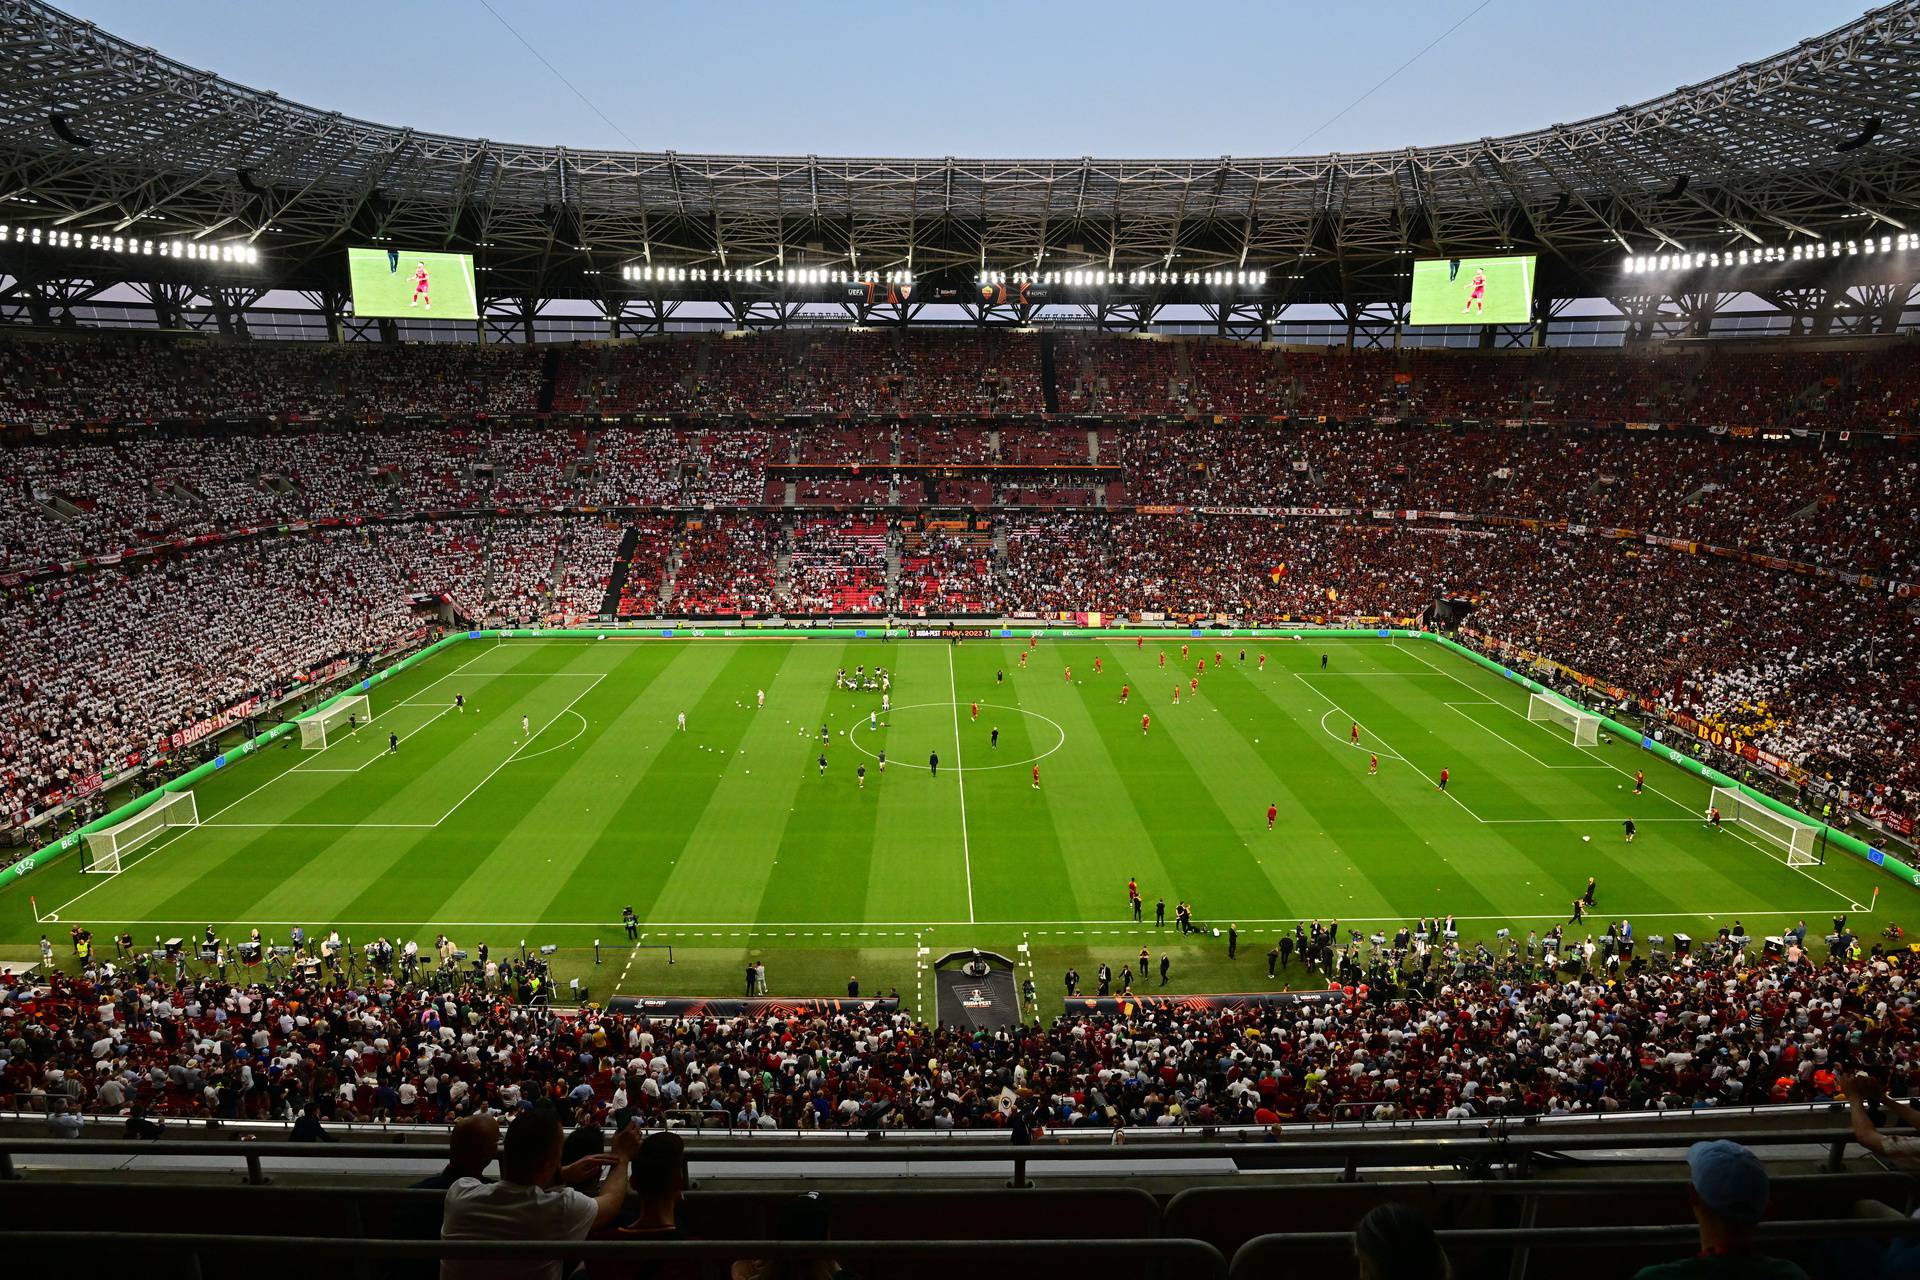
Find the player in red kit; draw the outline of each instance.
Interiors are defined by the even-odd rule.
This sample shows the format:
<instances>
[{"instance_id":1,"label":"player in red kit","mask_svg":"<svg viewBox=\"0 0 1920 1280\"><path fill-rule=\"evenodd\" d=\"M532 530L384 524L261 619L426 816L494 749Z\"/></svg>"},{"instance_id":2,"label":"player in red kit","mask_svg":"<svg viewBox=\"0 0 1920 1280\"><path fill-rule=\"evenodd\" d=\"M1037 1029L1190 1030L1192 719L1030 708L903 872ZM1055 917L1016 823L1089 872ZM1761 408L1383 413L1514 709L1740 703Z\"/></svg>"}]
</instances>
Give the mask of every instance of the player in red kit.
<instances>
[{"instance_id":1,"label":"player in red kit","mask_svg":"<svg viewBox=\"0 0 1920 1280\"><path fill-rule=\"evenodd\" d=\"M1197 677L1190 677L1190 692L1197 695L1198 680Z\"/></svg>"},{"instance_id":2,"label":"player in red kit","mask_svg":"<svg viewBox=\"0 0 1920 1280\"><path fill-rule=\"evenodd\" d=\"M1267 811L1267 828L1272 831L1275 826L1277 818L1277 805L1270 804Z\"/></svg>"},{"instance_id":3,"label":"player in red kit","mask_svg":"<svg viewBox=\"0 0 1920 1280\"><path fill-rule=\"evenodd\" d=\"M1136 652L1140 652L1143 651L1144 643L1144 636L1136 636Z\"/></svg>"},{"instance_id":4,"label":"player in red kit","mask_svg":"<svg viewBox=\"0 0 1920 1280\"><path fill-rule=\"evenodd\" d=\"M1019 655L1019 665L1021 669L1026 669L1028 664L1027 659L1027 651L1022 651Z\"/></svg>"},{"instance_id":5,"label":"player in red kit","mask_svg":"<svg viewBox=\"0 0 1920 1280\"><path fill-rule=\"evenodd\" d=\"M1172 700L1174 705L1178 705L1180 701L1181 687L1176 684L1173 689L1173 695Z\"/></svg>"},{"instance_id":6,"label":"player in red kit","mask_svg":"<svg viewBox=\"0 0 1920 1280\"><path fill-rule=\"evenodd\" d=\"M1357 745L1360 732L1356 721L1352 726L1350 734L1350 742Z\"/></svg>"},{"instance_id":7,"label":"player in red kit","mask_svg":"<svg viewBox=\"0 0 1920 1280\"><path fill-rule=\"evenodd\" d=\"M1637 795L1642 794L1644 787L1644 782L1645 778L1644 771L1636 771L1634 782L1633 794Z\"/></svg>"},{"instance_id":8,"label":"player in red kit","mask_svg":"<svg viewBox=\"0 0 1920 1280\"><path fill-rule=\"evenodd\" d=\"M1040 770L1037 762L1032 765L1032 787L1039 790L1040 784Z\"/></svg>"},{"instance_id":9,"label":"player in red kit","mask_svg":"<svg viewBox=\"0 0 1920 1280\"><path fill-rule=\"evenodd\" d=\"M1377 754L1370 754L1370 760L1368 776L1375 776L1378 772L1378 758Z\"/></svg>"},{"instance_id":10,"label":"player in red kit","mask_svg":"<svg viewBox=\"0 0 1920 1280\"><path fill-rule=\"evenodd\" d=\"M429 274L423 261L417 261L414 276L414 287L409 306L424 304L430 310L430 285Z\"/></svg>"},{"instance_id":11,"label":"player in red kit","mask_svg":"<svg viewBox=\"0 0 1920 1280\"><path fill-rule=\"evenodd\" d=\"M1128 704L1129 699L1130 689L1130 685L1124 683L1121 691L1119 700L1122 705Z\"/></svg>"},{"instance_id":12,"label":"player in red kit","mask_svg":"<svg viewBox=\"0 0 1920 1280\"><path fill-rule=\"evenodd\" d=\"M1070 665L1064 668L1063 677L1067 682L1071 682L1072 678L1072 673Z\"/></svg>"},{"instance_id":13,"label":"player in red kit","mask_svg":"<svg viewBox=\"0 0 1920 1280\"><path fill-rule=\"evenodd\" d=\"M1189 645L1182 644L1181 655L1183 662L1189 657Z\"/></svg>"},{"instance_id":14,"label":"player in red kit","mask_svg":"<svg viewBox=\"0 0 1920 1280\"><path fill-rule=\"evenodd\" d=\"M1094 670L1096 675L1102 674L1103 669L1102 660L1099 656L1094 661Z\"/></svg>"},{"instance_id":15,"label":"player in red kit","mask_svg":"<svg viewBox=\"0 0 1920 1280\"><path fill-rule=\"evenodd\" d=\"M1147 734L1150 728L1150 714L1143 714L1141 722L1143 736Z\"/></svg>"},{"instance_id":16,"label":"player in red kit","mask_svg":"<svg viewBox=\"0 0 1920 1280\"><path fill-rule=\"evenodd\" d=\"M1261 653L1258 659L1258 669L1264 672L1264 668L1267 658L1265 654Z\"/></svg>"},{"instance_id":17,"label":"player in red kit","mask_svg":"<svg viewBox=\"0 0 1920 1280\"><path fill-rule=\"evenodd\" d=\"M1440 771L1438 777L1438 790L1444 792L1446 791L1450 775L1449 770L1443 767Z\"/></svg>"},{"instance_id":18,"label":"player in red kit","mask_svg":"<svg viewBox=\"0 0 1920 1280\"><path fill-rule=\"evenodd\" d=\"M970 703L971 718L977 722L979 709L978 702Z\"/></svg>"},{"instance_id":19,"label":"player in red kit","mask_svg":"<svg viewBox=\"0 0 1920 1280\"><path fill-rule=\"evenodd\" d=\"M1206 667L1206 660L1203 658L1199 660L1196 670L1200 674L1204 674Z\"/></svg>"},{"instance_id":20,"label":"player in red kit","mask_svg":"<svg viewBox=\"0 0 1920 1280\"><path fill-rule=\"evenodd\" d=\"M1463 315L1477 308L1480 313L1484 315L1484 298L1486 290L1486 277L1484 268L1476 268L1475 274L1472 280L1468 301L1462 312Z\"/></svg>"},{"instance_id":21,"label":"player in red kit","mask_svg":"<svg viewBox=\"0 0 1920 1280\"><path fill-rule=\"evenodd\" d=\"M1216 668L1222 664L1223 658L1221 651L1215 650L1213 657Z\"/></svg>"},{"instance_id":22,"label":"player in red kit","mask_svg":"<svg viewBox=\"0 0 1920 1280\"><path fill-rule=\"evenodd\" d=\"M1164 668L1166 661L1165 649L1159 650L1158 661L1160 667Z\"/></svg>"}]
</instances>

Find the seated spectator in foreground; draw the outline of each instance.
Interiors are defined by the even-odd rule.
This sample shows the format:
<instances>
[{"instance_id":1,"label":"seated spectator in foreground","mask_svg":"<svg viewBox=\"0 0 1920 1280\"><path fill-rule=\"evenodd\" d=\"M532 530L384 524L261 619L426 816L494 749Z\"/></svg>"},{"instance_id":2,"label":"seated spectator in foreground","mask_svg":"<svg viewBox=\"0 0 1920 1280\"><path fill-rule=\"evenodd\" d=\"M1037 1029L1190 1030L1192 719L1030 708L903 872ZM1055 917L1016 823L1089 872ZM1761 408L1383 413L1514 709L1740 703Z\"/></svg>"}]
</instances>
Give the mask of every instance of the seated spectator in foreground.
<instances>
[{"instance_id":1,"label":"seated spectator in foreground","mask_svg":"<svg viewBox=\"0 0 1920 1280\"><path fill-rule=\"evenodd\" d=\"M1384 1203L1367 1212L1356 1227L1355 1250L1358 1280L1450 1280L1452 1268L1433 1230L1416 1209L1404 1204Z\"/></svg>"},{"instance_id":2,"label":"seated spectator in foreground","mask_svg":"<svg viewBox=\"0 0 1920 1280\"><path fill-rule=\"evenodd\" d=\"M613 1219L625 1198L628 1181L627 1165L640 1143L640 1132L629 1125L614 1138L611 1156L592 1156L564 1168L560 1162L564 1138L559 1118L550 1108L538 1107L520 1114L508 1127L500 1156L501 1181L487 1184L476 1177L457 1179L448 1190L440 1235L446 1241L578 1241ZM560 1280L566 1269L560 1260L512 1259L450 1259L441 1261L441 1280ZM590 1197L566 1185L592 1178L603 1168L609 1171L596 1196Z\"/></svg>"},{"instance_id":3,"label":"seated spectator in foreground","mask_svg":"<svg viewBox=\"0 0 1920 1280\"><path fill-rule=\"evenodd\" d=\"M687 1182L685 1146L678 1134L664 1130L650 1133L639 1145L630 1165L628 1201L615 1227L595 1233L594 1239L625 1242L657 1240L683 1240L689 1238L677 1221ZM598 1258L588 1265L590 1280L692 1280L701 1274L698 1260L642 1260L633 1262Z\"/></svg>"},{"instance_id":4,"label":"seated spectator in foreground","mask_svg":"<svg viewBox=\"0 0 1920 1280\"><path fill-rule=\"evenodd\" d=\"M1869 1103L1880 1102L1900 1124L1920 1128L1920 1110L1889 1095L1883 1083L1864 1073L1852 1073L1842 1083L1842 1092L1848 1101L1852 1133L1861 1146L1906 1171L1920 1171L1920 1138L1880 1132L1867 1108ZM1884 1280L1903 1280L1920 1274L1920 1242L1910 1237L1889 1242L1879 1264L1878 1275ZM1856 1217L1905 1217L1897 1208L1871 1200L1856 1203Z\"/></svg>"},{"instance_id":5,"label":"seated spectator in foreground","mask_svg":"<svg viewBox=\"0 0 1920 1280\"><path fill-rule=\"evenodd\" d=\"M1909 1171L1920 1171L1920 1138L1884 1133L1877 1127L1867 1109L1868 1102L1881 1102L1900 1123L1920 1129L1920 1110L1891 1097L1882 1083L1863 1073L1854 1073L1842 1082L1842 1093L1848 1101L1851 1127L1856 1141L1867 1150Z\"/></svg>"},{"instance_id":6,"label":"seated spectator in foreground","mask_svg":"<svg viewBox=\"0 0 1920 1280\"><path fill-rule=\"evenodd\" d=\"M1754 1230L1766 1211L1769 1195L1768 1176L1762 1163L1748 1148L1727 1140L1694 1143L1687 1154L1691 1179L1690 1200L1700 1233L1700 1250L1694 1258L1646 1267L1637 1273L1637 1280L1705 1280L1738 1277L1742 1280L1807 1280L1806 1273L1796 1264L1760 1254L1755 1245Z\"/></svg>"},{"instance_id":7,"label":"seated spectator in foreground","mask_svg":"<svg viewBox=\"0 0 1920 1280\"><path fill-rule=\"evenodd\" d=\"M500 1132L497 1120L488 1112L461 1118L452 1126L449 1143L449 1161L441 1172L413 1184L415 1189L445 1190L461 1179L471 1179L486 1183L485 1172L499 1153Z\"/></svg>"},{"instance_id":8,"label":"seated spectator in foreground","mask_svg":"<svg viewBox=\"0 0 1920 1280\"><path fill-rule=\"evenodd\" d=\"M806 1192L784 1203L777 1213L771 1238L775 1241L795 1243L829 1240L829 1215L825 1201L818 1192ZM731 1266L730 1280L828 1280L843 1273L838 1262L829 1257L785 1257L738 1260Z\"/></svg>"},{"instance_id":9,"label":"seated spectator in foreground","mask_svg":"<svg viewBox=\"0 0 1920 1280\"><path fill-rule=\"evenodd\" d=\"M581 1123L568 1132L562 1146L561 1161L563 1166L569 1166L588 1157L602 1155L606 1150L606 1139L604 1131L593 1123Z\"/></svg>"}]
</instances>

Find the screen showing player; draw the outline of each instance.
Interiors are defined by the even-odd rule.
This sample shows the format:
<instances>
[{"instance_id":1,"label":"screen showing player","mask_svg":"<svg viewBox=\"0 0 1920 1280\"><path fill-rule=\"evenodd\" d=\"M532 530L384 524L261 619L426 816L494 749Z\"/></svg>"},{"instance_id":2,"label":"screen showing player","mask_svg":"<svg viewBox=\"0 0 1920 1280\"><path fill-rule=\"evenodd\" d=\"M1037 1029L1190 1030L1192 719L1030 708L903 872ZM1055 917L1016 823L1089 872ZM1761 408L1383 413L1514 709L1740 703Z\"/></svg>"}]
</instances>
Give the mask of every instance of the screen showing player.
<instances>
[{"instance_id":1,"label":"screen showing player","mask_svg":"<svg viewBox=\"0 0 1920 1280\"><path fill-rule=\"evenodd\" d=\"M1448 258L1416 261L1413 266L1411 306L1408 324L1416 325L1479 324L1528 324L1531 319L1531 303L1537 258L1526 256Z\"/></svg>"},{"instance_id":2,"label":"screen showing player","mask_svg":"<svg viewBox=\"0 0 1920 1280\"><path fill-rule=\"evenodd\" d=\"M398 249L348 248L353 311L359 317L431 317L472 321L479 317L473 260L471 255Z\"/></svg>"}]
</instances>

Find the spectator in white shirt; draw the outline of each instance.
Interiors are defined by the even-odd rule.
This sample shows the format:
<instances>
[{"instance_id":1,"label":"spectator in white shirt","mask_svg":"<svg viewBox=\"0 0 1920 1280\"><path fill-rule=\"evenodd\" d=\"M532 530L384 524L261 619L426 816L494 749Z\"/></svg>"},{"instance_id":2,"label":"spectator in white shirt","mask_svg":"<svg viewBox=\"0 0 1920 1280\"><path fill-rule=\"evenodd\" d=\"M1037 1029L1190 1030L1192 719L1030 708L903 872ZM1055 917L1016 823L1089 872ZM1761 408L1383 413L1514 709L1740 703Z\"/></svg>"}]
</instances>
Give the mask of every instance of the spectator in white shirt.
<instances>
[{"instance_id":1,"label":"spectator in white shirt","mask_svg":"<svg viewBox=\"0 0 1920 1280\"><path fill-rule=\"evenodd\" d=\"M614 1138L610 1154L589 1157L562 1168L563 1131L558 1116L548 1108L539 1108L522 1113L509 1125L499 1158L501 1180L495 1184L468 1177L455 1181L446 1194L441 1235L444 1240L577 1241L612 1221L626 1196L629 1163L641 1140L639 1129L629 1125ZM561 1280L564 1265L557 1259L460 1259L441 1262L441 1280ZM585 1195L566 1184L592 1180L602 1168L608 1172L595 1197Z\"/></svg>"}]
</instances>

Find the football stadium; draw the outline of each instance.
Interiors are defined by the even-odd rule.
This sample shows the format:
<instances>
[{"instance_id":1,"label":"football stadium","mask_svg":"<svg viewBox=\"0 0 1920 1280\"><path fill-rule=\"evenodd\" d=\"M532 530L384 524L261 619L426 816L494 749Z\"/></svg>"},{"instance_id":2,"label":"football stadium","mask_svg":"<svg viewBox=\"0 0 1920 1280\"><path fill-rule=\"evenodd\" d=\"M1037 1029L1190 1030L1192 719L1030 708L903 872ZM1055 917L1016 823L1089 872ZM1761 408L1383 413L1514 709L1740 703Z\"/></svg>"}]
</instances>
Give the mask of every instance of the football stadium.
<instances>
[{"instance_id":1,"label":"football stadium","mask_svg":"<svg viewBox=\"0 0 1920 1280\"><path fill-rule=\"evenodd\" d=\"M88 14L17 0L0 17L0 897L0 1254L23 1276L88 1263L198 1277L267 1266L292 1276L1101 1275L1897 1277L1920 1274L1920 1044L1912 1001L1920 858L1920 2L1767 34L1767 55L1566 125L1511 97L1502 132L1434 145L1404 110L1385 148L1226 156L1195 115L1184 159L964 159L928 114L919 158L530 145L432 128L341 100L303 102L248 65L203 65ZM470 15L593 138L621 127L527 9L484 3ZM1486 34L1485 3L1403 51L1341 50L1377 90ZM1056 139L1042 112L1013 119L1038 156Z\"/></svg>"}]
</instances>

